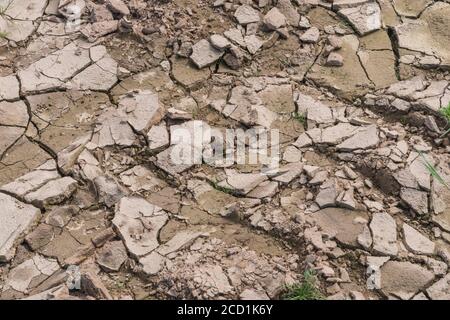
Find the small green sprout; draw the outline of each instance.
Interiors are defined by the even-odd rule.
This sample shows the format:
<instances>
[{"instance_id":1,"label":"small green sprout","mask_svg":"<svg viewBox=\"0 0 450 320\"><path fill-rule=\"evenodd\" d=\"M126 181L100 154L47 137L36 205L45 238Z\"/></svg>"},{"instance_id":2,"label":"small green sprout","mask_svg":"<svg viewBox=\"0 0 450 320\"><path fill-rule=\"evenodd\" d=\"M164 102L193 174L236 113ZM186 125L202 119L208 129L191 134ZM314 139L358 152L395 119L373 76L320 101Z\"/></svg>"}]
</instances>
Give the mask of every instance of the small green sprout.
<instances>
[{"instance_id":1,"label":"small green sprout","mask_svg":"<svg viewBox=\"0 0 450 320\"><path fill-rule=\"evenodd\" d=\"M419 152L420 156L423 158L425 167L430 174L431 175L440 183L450 190L450 188L446 182L438 172L436 168L428 161L422 152Z\"/></svg>"},{"instance_id":2,"label":"small green sprout","mask_svg":"<svg viewBox=\"0 0 450 320\"><path fill-rule=\"evenodd\" d=\"M306 121L306 116L303 114L295 112L294 114L293 112L293 118L295 119L303 125L305 125Z\"/></svg>"},{"instance_id":3,"label":"small green sprout","mask_svg":"<svg viewBox=\"0 0 450 320\"><path fill-rule=\"evenodd\" d=\"M447 107L441 109L440 112L445 119L446 119L448 124L450 124L450 102ZM446 136L446 135L450 133L450 129L449 127L441 136L441 138Z\"/></svg>"},{"instance_id":4,"label":"small green sprout","mask_svg":"<svg viewBox=\"0 0 450 320\"><path fill-rule=\"evenodd\" d=\"M287 291L283 297L283 299L288 300L324 300L325 298L323 294L319 290L316 285L316 279L315 274L312 270L307 270L304 274L304 280L300 283L287 287Z\"/></svg>"}]
</instances>

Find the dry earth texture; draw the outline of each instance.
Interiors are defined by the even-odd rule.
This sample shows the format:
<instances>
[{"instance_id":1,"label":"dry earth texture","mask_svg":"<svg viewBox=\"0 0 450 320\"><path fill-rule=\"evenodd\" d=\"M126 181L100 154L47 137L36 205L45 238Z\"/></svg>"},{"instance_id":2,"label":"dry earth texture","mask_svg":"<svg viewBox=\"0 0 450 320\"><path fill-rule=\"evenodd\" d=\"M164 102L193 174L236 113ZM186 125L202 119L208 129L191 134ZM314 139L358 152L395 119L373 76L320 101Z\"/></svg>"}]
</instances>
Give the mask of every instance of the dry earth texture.
<instances>
[{"instance_id":1,"label":"dry earth texture","mask_svg":"<svg viewBox=\"0 0 450 320\"><path fill-rule=\"evenodd\" d=\"M254 299L305 298L289 291L304 284L305 278L315 277L316 297L328 299L450 299L450 132L450 1L415 0L0 0L0 299ZM171 158L174 131L181 130L215 129L257 129L266 133L278 130L279 170L269 171L265 163L246 165L232 159L179 164ZM210 153L213 138L205 133L195 144L201 155Z\"/></svg>"}]
</instances>

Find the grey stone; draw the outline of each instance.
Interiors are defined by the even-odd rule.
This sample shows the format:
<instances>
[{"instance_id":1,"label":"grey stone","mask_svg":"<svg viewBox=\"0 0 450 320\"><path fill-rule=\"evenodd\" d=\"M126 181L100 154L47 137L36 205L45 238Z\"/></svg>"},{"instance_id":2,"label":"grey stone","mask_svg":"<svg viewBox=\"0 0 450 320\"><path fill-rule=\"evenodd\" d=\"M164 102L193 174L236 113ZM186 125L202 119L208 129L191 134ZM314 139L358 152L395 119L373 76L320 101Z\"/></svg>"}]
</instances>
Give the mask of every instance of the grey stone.
<instances>
[{"instance_id":1,"label":"grey stone","mask_svg":"<svg viewBox=\"0 0 450 320\"><path fill-rule=\"evenodd\" d=\"M263 45L264 43L260 38L255 35L249 35L251 36L246 36L244 39L247 49L251 54L255 54Z\"/></svg>"},{"instance_id":2,"label":"grey stone","mask_svg":"<svg viewBox=\"0 0 450 320\"><path fill-rule=\"evenodd\" d=\"M425 294L421 292L420 293L414 296L411 300L429 300Z\"/></svg>"},{"instance_id":3,"label":"grey stone","mask_svg":"<svg viewBox=\"0 0 450 320\"><path fill-rule=\"evenodd\" d=\"M80 31L83 36L86 37L89 42L94 43L100 38L117 31L119 27L119 21L115 20L107 20L105 21L101 21L83 25Z\"/></svg>"},{"instance_id":4,"label":"grey stone","mask_svg":"<svg viewBox=\"0 0 450 320\"><path fill-rule=\"evenodd\" d=\"M450 274L447 274L447 275L435 283L426 290L427 293L431 300L450 300Z\"/></svg>"},{"instance_id":5,"label":"grey stone","mask_svg":"<svg viewBox=\"0 0 450 320\"><path fill-rule=\"evenodd\" d=\"M51 89L53 85L64 87L63 83L69 80L74 75L88 66L91 62L88 49L80 49L75 43L71 43L60 50L55 52L36 62L26 69L18 73L22 86L22 91L36 91L40 90Z\"/></svg>"},{"instance_id":6,"label":"grey stone","mask_svg":"<svg viewBox=\"0 0 450 320\"><path fill-rule=\"evenodd\" d=\"M158 235L160 230L166 223L169 215L160 208L151 204L144 199L139 197L123 197L116 206L116 213L112 223L122 238L126 247L131 255L138 258L147 255L159 246Z\"/></svg>"},{"instance_id":7,"label":"grey stone","mask_svg":"<svg viewBox=\"0 0 450 320\"><path fill-rule=\"evenodd\" d=\"M367 149L375 147L379 144L380 140L378 134L378 130L376 125L371 125L360 130L354 135L343 142L337 146L337 149L341 151L351 151L361 149Z\"/></svg>"},{"instance_id":8,"label":"grey stone","mask_svg":"<svg viewBox=\"0 0 450 320\"><path fill-rule=\"evenodd\" d=\"M295 27L299 25L300 19L300 15L297 11L296 6L292 5L291 0L278 0L277 5L277 7L281 13L285 16L286 20L290 25Z\"/></svg>"},{"instance_id":9,"label":"grey stone","mask_svg":"<svg viewBox=\"0 0 450 320\"><path fill-rule=\"evenodd\" d=\"M299 26L300 29L309 29L311 26L311 24L309 20L306 16L301 16L299 22L298 26Z\"/></svg>"},{"instance_id":10,"label":"grey stone","mask_svg":"<svg viewBox=\"0 0 450 320\"><path fill-rule=\"evenodd\" d=\"M418 291L423 289L432 282L434 278L434 274L423 267L419 265L408 262L388 261L381 269L381 291L388 296L392 295L395 297L405 300L411 299Z\"/></svg>"},{"instance_id":11,"label":"grey stone","mask_svg":"<svg viewBox=\"0 0 450 320\"><path fill-rule=\"evenodd\" d=\"M333 2L333 9L335 9L339 10L345 8L357 7L369 2L373 0L335 0L333 1L327 1L329 2Z\"/></svg>"},{"instance_id":12,"label":"grey stone","mask_svg":"<svg viewBox=\"0 0 450 320\"><path fill-rule=\"evenodd\" d=\"M333 49L334 50L339 49L341 48L343 44L342 37L340 37L335 35L331 35L327 37L327 40L329 44Z\"/></svg>"},{"instance_id":13,"label":"grey stone","mask_svg":"<svg viewBox=\"0 0 450 320\"><path fill-rule=\"evenodd\" d=\"M97 257L96 261L103 269L109 272L115 272L119 271L121 267L128 257L125 247L121 241L113 241L105 244L97 253Z\"/></svg>"},{"instance_id":14,"label":"grey stone","mask_svg":"<svg viewBox=\"0 0 450 320\"><path fill-rule=\"evenodd\" d=\"M271 179L273 180L284 184L288 184L298 177L299 177L303 170L303 165L300 161L296 163L291 163L285 166L284 166L279 169L279 173L280 174L275 177Z\"/></svg>"},{"instance_id":15,"label":"grey stone","mask_svg":"<svg viewBox=\"0 0 450 320\"><path fill-rule=\"evenodd\" d=\"M156 150L169 145L169 134L165 124L160 124L162 125L158 125L152 126L147 135L150 150Z\"/></svg>"},{"instance_id":16,"label":"grey stone","mask_svg":"<svg viewBox=\"0 0 450 320\"><path fill-rule=\"evenodd\" d=\"M286 17L280 12L278 8L274 7L264 16L264 22L267 28L271 30L275 30L280 28L284 26L286 23Z\"/></svg>"},{"instance_id":17,"label":"grey stone","mask_svg":"<svg viewBox=\"0 0 450 320\"><path fill-rule=\"evenodd\" d=\"M27 232L32 225L38 218L40 215L40 210L30 205L21 202L10 196L0 193L0 206L2 209L2 214L0 214L0 262L6 262L13 258L15 252L14 247L17 243L18 239L26 232Z\"/></svg>"},{"instance_id":18,"label":"grey stone","mask_svg":"<svg viewBox=\"0 0 450 320\"><path fill-rule=\"evenodd\" d=\"M316 27L311 27L300 36L300 40L303 42L308 43L317 43L319 39L320 35L320 32L318 28Z\"/></svg>"},{"instance_id":19,"label":"grey stone","mask_svg":"<svg viewBox=\"0 0 450 320\"><path fill-rule=\"evenodd\" d=\"M234 14L235 18L237 19L238 23L242 25L246 25L250 23L255 23L260 21L260 17L259 12L248 5L241 5L241 6L237 8Z\"/></svg>"},{"instance_id":20,"label":"grey stone","mask_svg":"<svg viewBox=\"0 0 450 320\"><path fill-rule=\"evenodd\" d=\"M332 207L336 205L335 201L337 196L336 186L332 185L328 187L320 190L316 197L315 201L319 206L321 208Z\"/></svg>"},{"instance_id":21,"label":"grey stone","mask_svg":"<svg viewBox=\"0 0 450 320\"><path fill-rule=\"evenodd\" d=\"M91 140L91 142L101 148L103 147L116 145L119 146L130 146L135 143L136 137L132 129L126 120L123 115L116 110L109 110L104 113L100 115L97 119L93 137Z\"/></svg>"},{"instance_id":22,"label":"grey stone","mask_svg":"<svg viewBox=\"0 0 450 320\"><path fill-rule=\"evenodd\" d=\"M157 156L157 160L155 164L160 168L170 174L175 176L187 170L192 167L195 163L203 161L201 159L202 155L200 149L194 149L190 146L181 146L176 150L176 146L172 146L159 153ZM186 159L182 158L185 153L186 155Z\"/></svg>"},{"instance_id":23,"label":"grey stone","mask_svg":"<svg viewBox=\"0 0 450 320\"><path fill-rule=\"evenodd\" d=\"M445 231L450 232L450 210L446 210L445 212L438 215L433 215L432 217L432 221Z\"/></svg>"},{"instance_id":24,"label":"grey stone","mask_svg":"<svg viewBox=\"0 0 450 320\"><path fill-rule=\"evenodd\" d=\"M383 204L379 202L375 201L371 201L371 200L366 199L363 201L366 206L369 210L373 212L378 211L382 211L384 208Z\"/></svg>"},{"instance_id":25,"label":"grey stone","mask_svg":"<svg viewBox=\"0 0 450 320\"><path fill-rule=\"evenodd\" d=\"M3 288L3 292L10 289L23 293L28 293L36 284L36 280L41 282L59 270L59 266L56 260L50 259L45 258L39 255L36 255L31 258L25 261L14 268L10 272Z\"/></svg>"},{"instance_id":26,"label":"grey stone","mask_svg":"<svg viewBox=\"0 0 450 320\"><path fill-rule=\"evenodd\" d=\"M159 102L158 95L150 91L140 91L140 92L129 94L122 97L118 100L119 111L124 113L124 117L127 121L134 129L135 131L142 132L147 132L154 124L159 123L165 114L165 110Z\"/></svg>"},{"instance_id":27,"label":"grey stone","mask_svg":"<svg viewBox=\"0 0 450 320\"><path fill-rule=\"evenodd\" d=\"M415 229L404 223L403 226L403 232L405 244L409 250L417 254L430 255L434 254L435 248L435 244L430 240Z\"/></svg>"},{"instance_id":28,"label":"grey stone","mask_svg":"<svg viewBox=\"0 0 450 320\"><path fill-rule=\"evenodd\" d=\"M364 228L361 234L358 235L357 241L364 249L369 250L371 247L373 242L372 237L370 230L368 226L364 226Z\"/></svg>"},{"instance_id":29,"label":"grey stone","mask_svg":"<svg viewBox=\"0 0 450 320\"><path fill-rule=\"evenodd\" d=\"M270 128L273 123L278 119L278 114L274 112L262 105L254 105L246 106L245 104L241 104L236 107L232 105L227 105L226 108L230 106L230 112L228 115L228 110L224 109L223 113L233 119L240 122L250 126L258 125L266 128Z\"/></svg>"},{"instance_id":30,"label":"grey stone","mask_svg":"<svg viewBox=\"0 0 450 320\"><path fill-rule=\"evenodd\" d=\"M447 17L450 10L450 4L443 2L436 2L421 12L420 19L407 19L401 24L395 26L395 32L397 36L400 49L406 49L408 55L412 55L412 57L418 59L419 63L430 64L432 68L439 63L441 67L446 67L450 65L450 59L449 42L448 37L436 38L436 34L439 34L441 26L440 22ZM436 100L439 104L439 99ZM419 1L414 2L418 3Z\"/></svg>"},{"instance_id":31,"label":"grey stone","mask_svg":"<svg viewBox=\"0 0 450 320\"><path fill-rule=\"evenodd\" d=\"M399 184L404 187L414 189L419 189L419 186L416 179L412 173L408 170L404 169L399 171L394 174L394 177Z\"/></svg>"},{"instance_id":32,"label":"grey stone","mask_svg":"<svg viewBox=\"0 0 450 320\"><path fill-rule=\"evenodd\" d=\"M42 16L47 5L47 1L38 0L20 1L0 0L0 6L4 11L0 17L0 29L6 33L5 38L12 41L18 42L26 40L36 29L35 21Z\"/></svg>"},{"instance_id":33,"label":"grey stone","mask_svg":"<svg viewBox=\"0 0 450 320\"><path fill-rule=\"evenodd\" d=\"M75 190L77 185L77 181L70 177L65 177L54 180L51 180L35 191L29 193L25 196L25 200L39 207L44 207L48 205L57 204L62 202L69 197Z\"/></svg>"},{"instance_id":34,"label":"grey stone","mask_svg":"<svg viewBox=\"0 0 450 320\"><path fill-rule=\"evenodd\" d=\"M113 88L113 87L118 81L117 72L118 74L118 65L116 61L108 56L106 56L100 60L96 62L73 77L73 78L67 86L68 87L75 90L85 90L108 91Z\"/></svg>"},{"instance_id":35,"label":"grey stone","mask_svg":"<svg viewBox=\"0 0 450 320\"><path fill-rule=\"evenodd\" d=\"M172 253L182 249L190 244L199 237L204 234L200 232L184 231L180 231L173 237L168 241L160 246L156 251L161 255L166 256Z\"/></svg>"},{"instance_id":36,"label":"grey stone","mask_svg":"<svg viewBox=\"0 0 450 320\"><path fill-rule=\"evenodd\" d=\"M358 177L357 173L349 167L348 166L344 166L343 169L344 172L347 177L352 180L356 180Z\"/></svg>"},{"instance_id":37,"label":"grey stone","mask_svg":"<svg viewBox=\"0 0 450 320\"><path fill-rule=\"evenodd\" d=\"M214 48L215 47L217 49L222 50L222 51L230 47L231 45L230 41L222 35L215 34L210 36L210 41Z\"/></svg>"},{"instance_id":38,"label":"grey stone","mask_svg":"<svg viewBox=\"0 0 450 320\"><path fill-rule=\"evenodd\" d=\"M327 171L323 170L323 171L314 172L313 177L309 182L310 185L319 185L326 181L328 179L329 175Z\"/></svg>"},{"instance_id":39,"label":"grey stone","mask_svg":"<svg viewBox=\"0 0 450 320\"><path fill-rule=\"evenodd\" d=\"M83 48L78 46L74 43L70 43L62 49L55 52L39 60L32 64L27 68L19 71L18 74L22 87L24 93L53 89L51 90L68 88L82 90L109 90L117 81L117 63L106 54L106 48L102 46L98 46L90 49ZM98 60L92 60L91 58L99 58L92 54L99 50L104 53L102 58Z\"/></svg>"},{"instance_id":40,"label":"grey stone","mask_svg":"<svg viewBox=\"0 0 450 320\"><path fill-rule=\"evenodd\" d=\"M158 272L162 269L165 259L164 257L155 251L153 251L148 255L139 259L140 264L142 265L142 269L144 273L148 276L152 276L158 274Z\"/></svg>"},{"instance_id":41,"label":"grey stone","mask_svg":"<svg viewBox=\"0 0 450 320\"><path fill-rule=\"evenodd\" d=\"M60 177L57 171L55 166L53 170L47 170L44 166L36 168L39 170L32 171L18 178L14 181L3 186L0 189L20 197L24 196L28 193L39 188L46 183L51 180L56 179ZM54 161L52 160L51 162L54 167ZM42 170L39 169L42 168Z\"/></svg>"},{"instance_id":42,"label":"grey stone","mask_svg":"<svg viewBox=\"0 0 450 320\"><path fill-rule=\"evenodd\" d=\"M302 154L300 150L293 146L287 146L283 154L283 159L284 161L292 163L301 161L302 157Z\"/></svg>"},{"instance_id":43,"label":"grey stone","mask_svg":"<svg viewBox=\"0 0 450 320\"><path fill-rule=\"evenodd\" d=\"M417 76L410 79L398 82L390 86L387 91L388 94L391 94L401 99L405 99L409 100L412 98L412 94L417 91L423 91L427 86L427 82L423 76Z\"/></svg>"},{"instance_id":44,"label":"grey stone","mask_svg":"<svg viewBox=\"0 0 450 320\"><path fill-rule=\"evenodd\" d=\"M429 164L434 164L434 160L430 155L422 153L422 155L415 152L411 152L408 158L409 165L408 168L411 173L416 179L419 186L425 190L430 191L431 187L431 173L427 170L426 165L425 159Z\"/></svg>"},{"instance_id":45,"label":"grey stone","mask_svg":"<svg viewBox=\"0 0 450 320\"><path fill-rule=\"evenodd\" d=\"M340 208L326 208L311 214L312 218L321 229L324 232L332 236L338 241L346 246L355 248L359 247L358 240L359 236L367 226L367 224L354 222L357 220L366 221L368 220L368 215L363 211L357 211Z\"/></svg>"},{"instance_id":46,"label":"grey stone","mask_svg":"<svg viewBox=\"0 0 450 320\"><path fill-rule=\"evenodd\" d=\"M150 191L154 192L158 190L162 187L166 185L166 183L158 178L152 171L141 165L138 165L120 174L120 178L123 184L127 187L133 192L146 191Z\"/></svg>"},{"instance_id":47,"label":"grey stone","mask_svg":"<svg viewBox=\"0 0 450 320\"><path fill-rule=\"evenodd\" d=\"M203 39L195 44L192 48L192 53L190 58L195 65L200 69L208 66L212 64L221 58L223 54L223 51L219 50L212 46L208 40Z\"/></svg>"},{"instance_id":48,"label":"grey stone","mask_svg":"<svg viewBox=\"0 0 450 320\"><path fill-rule=\"evenodd\" d=\"M126 4L121 0L107 0L106 4L107 4L108 9L109 9L113 12L122 15L129 15L130 13L130 12Z\"/></svg>"},{"instance_id":49,"label":"grey stone","mask_svg":"<svg viewBox=\"0 0 450 320\"><path fill-rule=\"evenodd\" d=\"M328 127L321 130L320 136L311 135L312 138L314 138L314 142L318 143L322 143L330 145L335 145L340 143L344 140L352 136L358 132L362 128L355 126L348 123L340 123L335 126ZM310 130L306 133L310 132Z\"/></svg>"},{"instance_id":50,"label":"grey stone","mask_svg":"<svg viewBox=\"0 0 450 320\"><path fill-rule=\"evenodd\" d=\"M40 224L30 233L26 235L25 240L28 246L34 251L38 251L45 246L51 242L51 241L54 237L56 232L54 227L46 224Z\"/></svg>"},{"instance_id":51,"label":"grey stone","mask_svg":"<svg viewBox=\"0 0 450 320\"><path fill-rule=\"evenodd\" d=\"M236 44L242 47L243 47L247 46L245 44L244 38L240 30L235 28L233 28L224 32L224 36L226 37Z\"/></svg>"},{"instance_id":52,"label":"grey stone","mask_svg":"<svg viewBox=\"0 0 450 320\"><path fill-rule=\"evenodd\" d=\"M112 207L126 194L126 190L122 187L119 184L113 177L101 175L94 178L94 184L96 188L98 195L98 200L103 203L108 207Z\"/></svg>"},{"instance_id":53,"label":"grey stone","mask_svg":"<svg viewBox=\"0 0 450 320\"><path fill-rule=\"evenodd\" d=\"M375 2L369 2L357 7L347 8L339 10L339 14L345 17L360 35L365 35L381 28L381 10L379 5Z\"/></svg>"},{"instance_id":54,"label":"grey stone","mask_svg":"<svg viewBox=\"0 0 450 320\"><path fill-rule=\"evenodd\" d=\"M277 193L278 189L278 183L274 181L265 181L260 184L245 196L251 198L255 198L259 199L273 196Z\"/></svg>"},{"instance_id":55,"label":"grey stone","mask_svg":"<svg viewBox=\"0 0 450 320\"><path fill-rule=\"evenodd\" d=\"M337 196L336 202L338 206L352 210L356 210L356 202L354 198L354 192L353 188L348 189L348 190L341 192L338 197Z\"/></svg>"},{"instance_id":56,"label":"grey stone","mask_svg":"<svg viewBox=\"0 0 450 320\"><path fill-rule=\"evenodd\" d=\"M340 54L335 52L331 52L327 58L326 66L338 67L343 66L344 62L344 58Z\"/></svg>"},{"instance_id":57,"label":"grey stone","mask_svg":"<svg viewBox=\"0 0 450 320\"><path fill-rule=\"evenodd\" d=\"M378 253L385 255L394 256L398 254L397 237L396 222L389 214L383 212L379 213L375 213L370 224L370 228L372 232L373 240L373 250Z\"/></svg>"},{"instance_id":58,"label":"grey stone","mask_svg":"<svg viewBox=\"0 0 450 320\"><path fill-rule=\"evenodd\" d=\"M299 147L297 148L302 148L310 146L313 142L311 138L305 133L302 133L298 138L294 144L294 146Z\"/></svg>"},{"instance_id":59,"label":"grey stone","mask_svg":"<svg viewBox=\"0 0 450 320\"><path fill-rule=\"evenodd\" d=\"M407 204L416 212L421 215L426 214L428 214L428 194L425 192L414 189L406 188L402 188L401 191L400 196L403 201Z\"/></svg>"},{"instance_id":60,"label":"grey stone","mask_svg":"<svg viewBox=\"0 0 450 320\"><path fill-rule=\"evenodd\" d=\"M391 106L397 109L397 110L407 112L410 108L411 107L410 103L404 100L397 98L391 103Z\"/></svg>"},{"instance_id":61,"label":"grey stone","mask_svg":"<svg viewBox=\"0 0 450 320\"><path fill-rule=\"evenodd\" d=\"M257 291L252 289L245 289L242 293L241 291L240 298L242 300L270 300L270 299L265 292L261 291Z\"/></svg>"},{"instance_id":62,"label":"grey stone","mask_svg":"<svg viewBox=\"0 0 450 320\"><path fill-rule=\"evenodd\" d=\"M219 186L231 189L238 194L245 195L251 191L257 186L266 180L267 180L267 176L263 174L257 173L239 173L232 170L228 170L227 173L227 177L226 181L219 183Z\"/></svg>"},{"instance_id":63,"label":"grey stone","mask_svg":"<svg viewBox=\"0 0 450 320\"><path fill-rule=\"evenodd\" d=\"M334 122L333 115L330 107L321 102L317 100L311 96L299 93L297 95L296 103L298 108L298 112L306 115L309 121L313 121L320 124L325 124Z\"/></svg>"},{"instance_id":64,"label":"grey stone","mask_svg":"<svg viewBox=\"0 0 450 320\"><path fill-rule=\"evenodd\" d=\"M0 101L3 100L9 100L18 99L19 97L19 83L17 79L14 75L9 75L11 76L0 77Z\"/></svg>"}]
</instances>

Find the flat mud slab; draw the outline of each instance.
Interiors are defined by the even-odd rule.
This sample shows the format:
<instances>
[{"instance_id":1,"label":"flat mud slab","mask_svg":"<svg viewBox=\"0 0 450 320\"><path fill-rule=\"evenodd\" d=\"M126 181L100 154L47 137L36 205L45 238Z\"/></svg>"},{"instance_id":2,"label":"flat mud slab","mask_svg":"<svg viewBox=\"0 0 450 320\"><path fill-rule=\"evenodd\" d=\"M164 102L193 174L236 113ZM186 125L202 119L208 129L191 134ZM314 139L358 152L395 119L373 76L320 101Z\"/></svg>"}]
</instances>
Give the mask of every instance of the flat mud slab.
<instances>
[{"instance_id":1,"label":"flat mud slab","mask_svg":"<svg viewBox=\"0 0 450 320\"><path fill-rule=\"evenodd\" d=\"M63 299L308 299L352 300L373 299L434 300L449 299L450 227L450 14L450 4L442 1L332 0L201 1L185 0L151 1L137 0L0 0L0 207L0 299L58 300ZM299 294L304 283L313 288L304 296Z\"/></svg>"}]
</instances>

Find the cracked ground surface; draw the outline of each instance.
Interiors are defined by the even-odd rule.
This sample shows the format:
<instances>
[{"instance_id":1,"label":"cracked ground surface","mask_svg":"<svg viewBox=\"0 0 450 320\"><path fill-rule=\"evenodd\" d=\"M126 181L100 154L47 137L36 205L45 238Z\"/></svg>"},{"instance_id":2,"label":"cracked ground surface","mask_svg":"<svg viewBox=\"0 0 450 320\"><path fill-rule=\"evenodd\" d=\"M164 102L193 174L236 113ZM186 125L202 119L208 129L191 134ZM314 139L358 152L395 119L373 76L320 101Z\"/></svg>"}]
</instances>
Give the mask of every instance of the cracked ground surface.
<instances>
[{"instance_id":1,"label":"cracked ground surface","mask_svg":"<svg viewBox=\"0 0 450 320\"><path fill-rule=\"evenodd\" d=\"M423 0L198 0L107 0L0 0L0 255L0 299L280 299L289 286L302 282L305 270L312 270L324 298L341 300L380 299L450 300L450 141L447 122L442 113L450 105L450 1ZM256 129L262 132L278 129L280 157L266 155L260 164L241 164L234 158L211 158L212 129ZM177 146L173 141L178 129L191 134L203 130L192 146L180 144L199 155L199 163L175 163L170 156ZM267 170L276 161L279 171ZM248 153L257 152L248 141Z\"/></svg>"}]
</instances>

